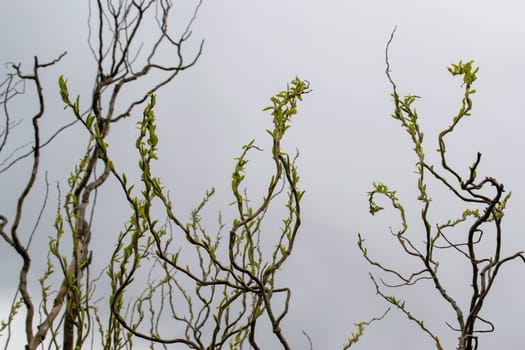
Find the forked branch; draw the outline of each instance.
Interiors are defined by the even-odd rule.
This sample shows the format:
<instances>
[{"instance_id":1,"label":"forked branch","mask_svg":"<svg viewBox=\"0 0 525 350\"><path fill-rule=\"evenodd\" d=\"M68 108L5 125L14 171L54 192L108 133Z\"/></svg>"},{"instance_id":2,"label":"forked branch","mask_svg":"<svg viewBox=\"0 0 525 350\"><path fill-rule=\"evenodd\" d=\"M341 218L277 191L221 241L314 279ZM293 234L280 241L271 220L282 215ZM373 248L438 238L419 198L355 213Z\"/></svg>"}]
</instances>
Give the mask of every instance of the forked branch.
<instances>
[{"instance_id":1,"label":"forked branch","mask_svg":"<svg viewBox=\"0 0 525 350\"><path fill-rule=\"evenodd\" d=\"M451 166L447 158L446 137L452 135L463 119L471 115L473 105L472 96L477 92L473 88L479 68L474 67L473 61L456 63L447 69L452 75L462 77L464 92L459 111L453 118L451 124L438 134L438 151L441 161L438 167L426 161L423 143L424 136L419 123L419 117L413 104L420 97L411 95L401 98L398 94L396 85L391 75L391 69L388 52L395 32L394 28L386 47L386 75L392 87L394 104L393 119L399 121L413 143L416 162L418 200L421 207L420 218L425 236L417 238L409 237L409 227L403 206L396 196L396 192L381 183L375 183L373 190L369 194L370 211L372 215L383 209L376 204L375 197L384 196L389 199L393 207L399 214L402 228L392 234L400 246L402 252L411 257L418 266L417 270L407 276L402 275L397 268L388 266L372 258L364 244L364 240L359 236L359 247L367 261L384 273L398 279L399 283L392 285L382 284L387 287L405 286L430 280L442 299L447 302L455 316L457 325L449 327L459 333L458 350L475 350L479 344L478 334L494 331L493 324L481 316L482 307L494 284L500 268L505 264L516 259L525 260L524 254L520 251L505 257L501 255L503 243L502 221L504 217L504 210L511 194L505 195L504 186L492 177L479 178L477 173L482 154L477 153L476 159L469 168L465 178L460 172ZM465 283L465 293L469 293L470 304L466 307L461 307L456 297L449 292L447 277L439 272L439 267L449 261L437 253L438 249L442 252L457 253L459 258L463 258L471 273L470 280ZM427 176L436 180L453 194L459 203L465 204L466 208L456 217L441 223L432 224L431 211L438 203L433 201L429 193ZM435 342L437 349L442 348L436 335L409 312L404 303L393 297L385 294L372 276L378 294L402 311L410 319L418 324ZM487 254L486 250L479 249L480 242L490 240L492 252ZM489 328L477 328L478 321ZM417 244L422 239L423 244Z\"/></svg>"}]
</instances>

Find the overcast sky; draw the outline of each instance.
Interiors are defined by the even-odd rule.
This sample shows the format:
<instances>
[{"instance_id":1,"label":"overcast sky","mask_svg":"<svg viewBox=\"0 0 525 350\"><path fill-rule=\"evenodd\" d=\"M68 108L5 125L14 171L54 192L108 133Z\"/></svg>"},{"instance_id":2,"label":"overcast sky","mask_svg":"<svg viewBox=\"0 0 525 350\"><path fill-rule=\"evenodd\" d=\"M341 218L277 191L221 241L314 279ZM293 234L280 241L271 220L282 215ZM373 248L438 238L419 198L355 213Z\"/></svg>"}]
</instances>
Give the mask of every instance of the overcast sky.
<instances>
[{"instance_id":1,"label":"overcast sky","mask_svg":"<svg viewBox=\"0 0 525 350\"><path fill-rule=\"evenodd\" d=\"M193 49L204 39L204 52L198 63L158 94L158 118L161 141L159 173L180 205L188 211L198 203L205 190L215 185L217 193L212 209L224 207L231 201L229 176L241 146L254 138L269 151L266 129L271 126L271 117L260 110L269 104L269 98L296 76L310 81L313 91L305 97L285 144L289 151L300 150L299 168L305 195L303 205L303 227L292 258L282 271L280 281L293 287L292 307L285 326L295 350L308 348L301 331L308 331L316 349L339 349L354 329L353 324L380 314L388 306L376 295L367 273L374 270L363 261L356 246L358 231L366 238L372 255L406 269L408 261L389 234L389 226L396 227L395 215L369 216L366 197L373 181L381 181L398 190L399 197L412 210L409 219L417 220L414 166L415 158L407 135L389 115L393 111L389 85L385 75L385 45L394 26L398 28L390 51L392 74L401 93L422 96L417 105L430 159L435 159L437 132L447 126L461 102L461 82L446 71L447 65L472 58L480 68L473 114L450 140L449 155L463 172L474 161L477 150L483 154L481 176L495 176L513 193L506 217L504 250L508 253L525 249L522 218L525 210L525 166L522 155L525 148L523 83L525 76L525 1L400 0L376 1L205 0L193 28ZM87 4L79 1L52 0L48 1L5 1L1 6L0 62L30 63L34 54L46 61L68 51L63 63L45 73L47 87L53 91L58 75L64 73L77 93L87 93L92 86L94 66L87 44ZM492 295L487 301L484 315L495 323L496 332L482 336L481 349L523 349L525 266L513 262L502 272ZM384 320L370 327L356 349L431 349L433 342L394 309ZM443 323L454 321L454 316L429 284L417 288L392 291L412 306L411 310L437 331L448 349L455 346L455 336ZM253 194L261 193L270 169L264 161L258 169L256 156L247 171ZM114 155L125 162L134 121L110 140ZM56 170L64 158L59 154L44 159L52 181L64 180L71 168ZM457 291L460 301L468 285L459 268L450 267L450 289ZM449 208L448 198L435 188L436 219ZM76 149L69 137L60 138L53 152ZM9 282L5 268L14 256L0 253L2 274ZM58 100L50 109L57 112L57 120L68 117ZM11 186L16 176L2 173L1 187ZM97 218L111 224L112 220L103 210ZM190 8L191 1L177 1L174 5ZM4 292L2 306L12 296ZM66 158L76 160L80 154L68 154ZM93 238L95 246L105 242ZM0 252L9 249L2 243ZM107 201L101 208L111 208Z\"/></svg>"}]
</instances>

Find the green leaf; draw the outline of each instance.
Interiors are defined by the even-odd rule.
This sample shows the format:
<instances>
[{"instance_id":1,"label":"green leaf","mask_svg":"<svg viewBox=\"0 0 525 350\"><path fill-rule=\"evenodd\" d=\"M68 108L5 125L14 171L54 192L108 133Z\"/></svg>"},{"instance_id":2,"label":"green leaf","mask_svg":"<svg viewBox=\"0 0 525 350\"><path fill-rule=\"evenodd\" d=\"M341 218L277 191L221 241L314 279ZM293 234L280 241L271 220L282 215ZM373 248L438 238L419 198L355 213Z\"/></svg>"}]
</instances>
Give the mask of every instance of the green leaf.
<instances>
[{"instance_id":1,"label":"green leaf","mask_svg":"<svg viewBox=\"0 0 525 350\"><path fill-rule=\"evenodd\" d=\"M95 121L95 116L93 114L89 114L87 118L86 119L86 124L88 129L89 129L90 131L93 124L94 119Z\"/></svg>"},{"instance_id":2,"label":"green leaf","mask_svg":"<svg viewBox=\"0 0 525 350\"><path fill-rule=\"evenodd\" d=\"M69 94L67 86L67 83L63 75L61 75L58 80L60 92L61 97L64 103L66 103L67 106L70 106Z\"/></svg>"}]
</instances>

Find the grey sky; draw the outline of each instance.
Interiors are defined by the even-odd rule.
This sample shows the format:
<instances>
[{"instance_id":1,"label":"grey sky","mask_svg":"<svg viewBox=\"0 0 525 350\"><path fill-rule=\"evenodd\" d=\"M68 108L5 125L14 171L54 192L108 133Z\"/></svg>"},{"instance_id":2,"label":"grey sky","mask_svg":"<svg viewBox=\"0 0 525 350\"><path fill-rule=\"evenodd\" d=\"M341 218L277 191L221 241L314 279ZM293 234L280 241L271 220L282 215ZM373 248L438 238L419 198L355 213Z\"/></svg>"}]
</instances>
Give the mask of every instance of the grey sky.
<instances>
[{"instance_id":1,"label":"grey sky","mask_svg":"<svg viewBox=\"0 0 525 350\"><path fill-rule=\"evenodd\" d=\"M380 314L387 306L375 293L367 273L374 270L362 260L356 245L358 231L364 235L372 255L407 269L410 265L389 235L388 226L397 226L396 216L386 213L373 218L367 212L367 195L373 181L383 181L396 190L409 209L409 219L416 219L414 158L408 136L391 117L392 105L384 65L384 47L394 26L398 27L391 49L392 74L401 93L421 96L417 106L426 137L426 152L435 161L436 133L449 124L461 101L461 82L446 72L447 65L472 58L480 68L474 112L449 141L450 158L465 172L478 151L483 152L482 176L495 176L513 192L506 218L505 252L525 250L522 219L525 208L525 164L520 157L525 148L523 82L525 71L525 2L519 1L306 1L277 1L205 0L193 29L194 50L201 39L205 39L204 53L198 63L159 93L157 114L161 140L158 172L180 205L180 213L186 213L198 203L205 190L215 185L218 194L209 210L214 223L216 210L230 203L230 173L241 146L254 138L266 150L270 146L265 129L270 127L271 118L260 110L269 104L269 97L279 91L296 75L311 82L312 92L304 98L285 145L291 150L300 149L299 168L305 193L302 232L292 257L279 279L293 288L292 308L285 326L295 349L308 347L300 330L308 331L316 349L339 349L354 329L353 324ZM76 94L90 91L94 65L87 44L87 6L83 2L55 1L7 1L1 7L0 62L14 61L29 64L35 53L45 61L67 49L69 53L61 64L46 73L47 88L53 89L59 74L65 74ZM517 262L508 266L501 274L484 314L496 324L496 333L482 336L482 349L523 349L525 269ZM432 341L394 309L387 318L368 329L356 349L431 349ZM394 291L443 338L444 345L453 348L455 337L444 325L445 321L453 322L453 314L429 285ZM269 164L255 153L248 171L250 194L262 193ZM130 146L122 146L134 129L134 121L129 121L110 141L115 159L124 158L132 168L136 160L127 158ZM66 179L59 171L62 159L75 160L79 153L45 159L52 181ZM98 220L121 229L118 209L110 218L104 208L112 207L102 200ZM465 276L452 265L450 269L451 290L455 290ZM52 152L74 149L69 138L62 137ZM48 107L60 118L71 117L63 111L57 95L56 104ZM0 254L1 266L9 266L11 255ZM435 213L438 219L450 211L446 204ZM435 202L449 197L436 189ZM2 187L10 181L12 174L2 174ZM1 251L8 250L2 242Z\"/></svg>"}]
</instances>

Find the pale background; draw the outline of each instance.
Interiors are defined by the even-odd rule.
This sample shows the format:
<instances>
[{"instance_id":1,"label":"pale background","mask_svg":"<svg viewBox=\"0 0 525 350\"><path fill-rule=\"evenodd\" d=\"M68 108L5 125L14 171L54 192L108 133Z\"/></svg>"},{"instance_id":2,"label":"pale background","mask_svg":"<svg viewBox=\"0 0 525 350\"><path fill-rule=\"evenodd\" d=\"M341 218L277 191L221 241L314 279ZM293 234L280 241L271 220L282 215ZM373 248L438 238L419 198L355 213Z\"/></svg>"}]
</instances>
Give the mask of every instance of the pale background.
<instances>
[{"instance_id":1,"label":"pale background","mask_svg":"<svg viewBox=\"0 0 525 350\"><path fill-rule=\"evenodd\" d=\"M269 98L297 75L310 81L314 91L305 97L286 142L289 151L300 150L299 168L305 195L303 205L303 227L293 256L283 270L280 280L293 288L292 308L284 326L295 349L308 348L302 330L308 331L316 349L339 349L354 329L353 324L380 314L388 307L376 294L367 273L374 270L362 260L356 245L358 231L366 237L371 255L405 268L410 266L388 233L389 226L398 227L393 215L386 213L373 219L367 212L367 195L373 181L383 181L398 190L399 196L411 209L409 219L416 219L414 159L408 137L390 116L392 109L390 89L385 76L384 49L390 33L396 24L398 28L391 50L392 73L401 94L415 94L423 98L416 104L425 133L428 158L435 159L436 133L448 124L461 102L460 80L449 75L445 67L460 60L473 59L480 68L473 114L450 140L450 157L464 173L478 151L483 153L481 176L496 176L513 194L506 217L504 250L508 253L525 249L522 218L525 207L524 165L522 155L525 148L523 82L525 71L525 3L521 1L288 1L205 0L193 28L193 49L205 38L204 53L198 63L158 94L158 117L161 141L158 172L179 203L182 216L198 203L205 190L215 185L218 193L209 211L213 224L217 210L230 203L230 173L241 146L254 138L268 150L266 130L272 121L261 109L268 105ZM28 68L34 54L46 61L67 50L68 54L60 65L45 72L46 88L55 93L57 102L49 107L48 131L72 117L62 110L55 83L59 74L67 76L72 92L87 94L92 85L94 63L87 46L87 3L76 1L4 1L0 8L0 62L20 62ZM496 324L496 332L482 336L481 349L523 349L525 266L516 262L506 267L485 306L485 316ZM432 349L432 341L394 309L383 321L370 327L356 349ZM429 285L393 291L440 336L446 348L454 348L455 336L443 323L454 321L453 315ZM74 137L63 136L49 150L43 161L53 188L57 180L64 182L84 145L75 145ZM101 229L92 244L101 246L101 256L110 249L103 235L119 231L126 214L111 202L112 183L107 183L97 218ZM2 308L9 303L17 277L10 273L19 261L3 242L0 246ZM127 158L135 124L130 120L109 139L113 155L131 169L136 160ZM256 154L247 171L252 194L262 193L270 163ZM25 176L21 165L2 176L1 212L11 214L17 175ZM460 299L467 274L454 266L450 267L450 287ZM449 207L445 193L433 189L437 220ZM186 19L194 2L180 0L181 14ZM48 212L51 216L57 205L51 201ZM30 113L30 106L21 105L19 111ZM41 202L41 196L35 196L35 209ZM48 236L51 229L42 229L42 236ZM21 144L30 138L22 133ZM0 73L7 72L3 64Z\"/></svg>"}]
</instances>

